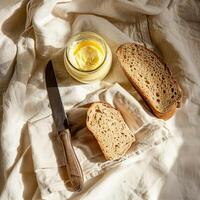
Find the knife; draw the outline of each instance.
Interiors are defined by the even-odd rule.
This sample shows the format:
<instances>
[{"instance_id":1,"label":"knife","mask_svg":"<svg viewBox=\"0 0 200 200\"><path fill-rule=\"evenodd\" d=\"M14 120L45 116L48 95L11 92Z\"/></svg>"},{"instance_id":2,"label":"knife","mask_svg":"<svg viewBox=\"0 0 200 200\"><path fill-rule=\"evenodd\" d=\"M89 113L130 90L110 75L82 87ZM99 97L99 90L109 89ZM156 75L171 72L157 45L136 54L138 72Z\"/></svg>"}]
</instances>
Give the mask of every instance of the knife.
<instances>
[{"instance_id":1,"label":"knife","mask_svg":"<svg viewBox=\"0 0 200 200\"><path fill-rule=\"evenodd\" d=\"M67 186L69 190L74 191L80 191L82 188L84 183L82 170L73 148L71 141L71 137L68 120L64 110L57 83L52 63L53 62L49 61L46 68L45 74L46 82L46 86L50 104L52 110L52 114L53 118L57 131L59 140L61 142L64 154L67 173L69 177L69 183L65 185Z\"/></svg>"}]
</instances>

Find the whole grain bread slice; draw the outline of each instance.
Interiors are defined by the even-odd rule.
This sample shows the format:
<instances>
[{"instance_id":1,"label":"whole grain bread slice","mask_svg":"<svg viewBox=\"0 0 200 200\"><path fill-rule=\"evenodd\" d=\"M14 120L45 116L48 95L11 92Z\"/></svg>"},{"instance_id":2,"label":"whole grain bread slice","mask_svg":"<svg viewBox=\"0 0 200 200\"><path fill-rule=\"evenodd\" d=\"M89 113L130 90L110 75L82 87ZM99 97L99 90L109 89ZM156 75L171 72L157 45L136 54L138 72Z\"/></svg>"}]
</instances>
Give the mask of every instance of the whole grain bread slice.
<instances>
[{"instance_id":1,"label":"whole grain bread slice","mask_svg":"<svg viewBox=\"0 0 200 200\"><path fill-rule=\"evenodd\" d=\"M107 160L113 160L121 158L127 151L135 140L135 138L134 134L130 131L123 118L119 111L118 111L109 104L100 102L96 102L98 103L93 103L89 108L87 114L87 118L86 123L87 127L92 133L96 139L104 155Z\"/></svg>"},{"instance_id":2,"label":"whole grain bread slice","mask_svg":"<svg viewBox=\"0 0 200 200\"><path fill-rule=\"evenodd\" d=\"M139 93L143 98L154 114L159 118L167 120L175 113L176 109L180 104L182 96L181 90L178 84L173 77L170 70L164 62L152 51L148 49L141 45L133 43L125 43L118 48L116 53L119 61L125 73L129 79L132 84Z\"/></svg>"}]
</instances>

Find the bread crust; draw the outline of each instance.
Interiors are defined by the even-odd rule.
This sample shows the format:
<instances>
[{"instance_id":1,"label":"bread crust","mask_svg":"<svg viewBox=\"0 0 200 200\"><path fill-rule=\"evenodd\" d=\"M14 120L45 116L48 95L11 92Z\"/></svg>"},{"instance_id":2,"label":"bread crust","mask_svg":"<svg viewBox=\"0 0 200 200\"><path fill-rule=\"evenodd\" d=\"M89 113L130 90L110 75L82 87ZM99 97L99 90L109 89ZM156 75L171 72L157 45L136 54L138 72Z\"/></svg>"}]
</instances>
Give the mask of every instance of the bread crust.
<instances>
[{"instance_id":1,"label":"bread crust","mask_svg":"<svg viewBox=\"0 0 200 200\"><path fill-rule=\"evenodd\" d=\"M180 98L169 107L166 112L162 113L158 110L156 108L152 102L148 97L143 91L142 89L138 87L136 83L134 82L130 76L126 71L124 67L120 61L120 64L125 74L133 86L138 92L142 98L146 103L147 105L151 110L154 115L159 118L165 120L167 120L173 116L176 111L176 108L180 106L182 98L182 91L180 87L176 81L175 83L177 87L180 94ZM172 74L170 70L163 61L157 54L143 46L145 49L154 54L159 61L165 66L166 66L171 76ZM128 44L135 44L140 45L136 43L124 43L117 48L116 52L119 62L120 60L118 53L120 49L123 45Z\"/></svg>"}]
</instances>

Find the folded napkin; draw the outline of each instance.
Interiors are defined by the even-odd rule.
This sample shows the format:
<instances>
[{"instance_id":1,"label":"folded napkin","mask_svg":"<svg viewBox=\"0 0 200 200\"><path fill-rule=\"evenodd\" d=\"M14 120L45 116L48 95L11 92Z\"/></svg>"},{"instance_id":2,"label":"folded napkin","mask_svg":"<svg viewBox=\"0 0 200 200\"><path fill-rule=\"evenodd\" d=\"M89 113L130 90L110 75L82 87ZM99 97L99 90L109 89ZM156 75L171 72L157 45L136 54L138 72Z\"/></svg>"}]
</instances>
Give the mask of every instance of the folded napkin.
<instances>
[{"instance_id":1,"label":"folded napkin","mask_svg":"<svg viewBox=\"0 0 200 200\"><path fill-rule=\"evenodd\" d=\"M137 100L118 84L117 83L109 87L97 91L90 94L81 102L73 108L67 111L68 116L71 129L72 141L74 148L83 170L84 178L86 182L90 179L105 172L110 169L124 163L129 164L141 159L141 155L172 137L172 135L166 126L164 121L157 119L150 115L144 109ZM31 143L33 162L39 188L43 199L65 199L70 197L72 193L66 189L65 182L68 181L62 149L56 131L51 114L44 116L36 116L29 121L28 126ZM120 111L129 127L136 135L136 142L131 147L126 156L118 160L110 161L106 161L97 142L94 137L89 131L86 126L86 115L89 104L96 101L104 101L109 103Z\"/></svg>"}]
</instances>

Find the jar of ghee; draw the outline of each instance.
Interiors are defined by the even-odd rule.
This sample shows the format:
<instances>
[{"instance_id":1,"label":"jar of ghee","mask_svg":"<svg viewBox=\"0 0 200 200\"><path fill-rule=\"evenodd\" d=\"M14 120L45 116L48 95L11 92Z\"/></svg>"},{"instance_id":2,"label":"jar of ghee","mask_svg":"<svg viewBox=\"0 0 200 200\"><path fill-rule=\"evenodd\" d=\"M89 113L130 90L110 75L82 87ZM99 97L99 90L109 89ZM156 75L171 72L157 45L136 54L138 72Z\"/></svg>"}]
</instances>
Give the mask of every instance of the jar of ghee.
<instances>
[{"instance_id":1,"label":"jar of ghee","mask_svg":"<svg viewBox=\"0 0 200 200\"><path fill-rule=\"evenodd\" d=\"M93 32L80 32L80 33L71 37L67 43L64 54L64 60L65 66L68 72L72 77L81 82L86 83L92 82L96 80L102 80L108 73L111 67L112 61L112 54L110 49L108 45L104 39L100 36L97 34Z\"/></svg>"}]
</instances>

